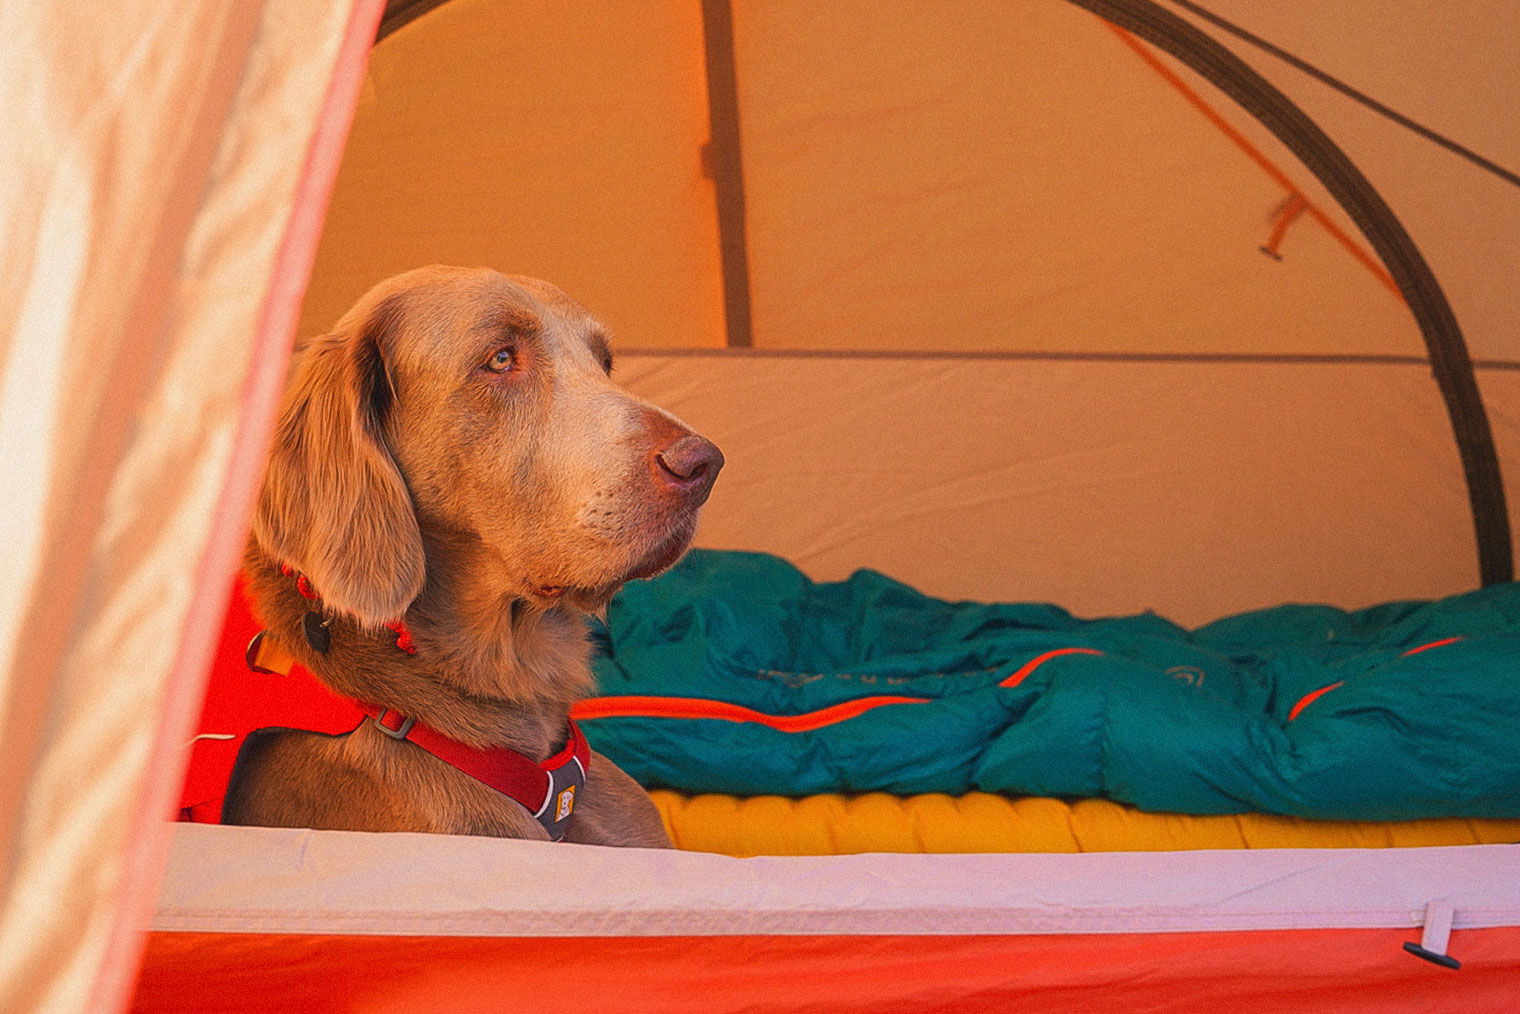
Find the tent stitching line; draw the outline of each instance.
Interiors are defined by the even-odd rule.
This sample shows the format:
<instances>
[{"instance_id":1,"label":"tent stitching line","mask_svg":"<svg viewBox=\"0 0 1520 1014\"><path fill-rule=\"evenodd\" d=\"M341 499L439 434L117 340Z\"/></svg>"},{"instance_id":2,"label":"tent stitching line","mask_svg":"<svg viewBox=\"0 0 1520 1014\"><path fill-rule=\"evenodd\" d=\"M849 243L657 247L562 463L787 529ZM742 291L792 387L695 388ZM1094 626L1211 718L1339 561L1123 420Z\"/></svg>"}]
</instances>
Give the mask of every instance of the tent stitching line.
<instances>
[{"instance_id":1,"label":"tent stitching line","mask_svg":"<svg viewBox=\"0 0 1520 1014\"><path fill-rule=\"evenodd\" d=\"M966 350L862 349L732 347L635 347L618 349L618 359L672 357L712 358L743 358L969 360L1171 363L1224 363L1282 365L1383 365L1431 367L1428 356L1387 354L1115 352L1039 350ZM1520 371L1520 360L1481 359L1471 362L1476 370Z\"/></svg>"},{"instance_id":2,"label":"tent stitching line","mask_svg":"<svg viewBox=\"0 0 1520 1014\"><path fill-rule=\"evenodd\" d=\"M663 928L672 920L688 920L694 910L704 916L734 917L731 909L658 909L635 912L611 909L487 911L467 914L382 907L360 911L322 908L294 911L287 908L259 909L192 905L162 906L155 914L150 928L156 931L295 934L319 932L322 926L344 927L340 932L354 932L354 927L378 926L378 935L410 935L396 930L405 926L427 926L436 930L485 930L487 936L517 936L568 917L613 921L602 933L580 929L555 935L573 936L674 935ZM1421 927L1424 911L1392 903L1381 906L1346 907L1329 914L1318 907L1218 908L1203 914L1193 906L1149 906L1144 914L1126 906L1116 910L1095 905L1058 914L1036 907L1000 906L952 909L948 914L952 924L1028 924L1033 927L1078 927L1118 923L1149 927L1132 932L1166 932L1181 920L1225 931L1272 929L1400 929ZM857 910L844 918L862 923L897 923L891 930L865 931L869 935L933 936L944 930L903 930L910 921L896 922L928 907L910 905ZM1453 929L1480 929L1516 925L1520 911L1507 906L1463 905ZM762 933L815 924L821 915L802 909L746 912L745 925ZM637 927L646 931L629 933L623 926ZM1093 855L1077 851L1050 855ZM724 935L748 935L743 929ZM1007 853L1012 857L1040 853Z\"/></svg>"}]
</instances>

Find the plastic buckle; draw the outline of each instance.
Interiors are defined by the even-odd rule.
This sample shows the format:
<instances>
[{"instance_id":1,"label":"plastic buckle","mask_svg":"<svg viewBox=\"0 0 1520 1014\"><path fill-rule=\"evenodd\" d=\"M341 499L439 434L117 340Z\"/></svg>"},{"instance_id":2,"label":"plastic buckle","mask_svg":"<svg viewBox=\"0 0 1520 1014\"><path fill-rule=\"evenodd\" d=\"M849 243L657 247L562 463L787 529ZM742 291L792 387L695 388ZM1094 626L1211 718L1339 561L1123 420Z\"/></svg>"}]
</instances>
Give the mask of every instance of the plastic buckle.
<instances>
[{"instance_id":1,"label":"plastic buckle","mask_svg":"<svg viewBox=\"0 0 1520 1014\"><path fill-rule=\"evenodd\" d=\"M379 730L391 738L398 740L404 740L416 721L415 717L406 717L398 729L393 730L385 725L381 720L388 711L379 716L371 719Z\"/></svg>"}]
</instances>

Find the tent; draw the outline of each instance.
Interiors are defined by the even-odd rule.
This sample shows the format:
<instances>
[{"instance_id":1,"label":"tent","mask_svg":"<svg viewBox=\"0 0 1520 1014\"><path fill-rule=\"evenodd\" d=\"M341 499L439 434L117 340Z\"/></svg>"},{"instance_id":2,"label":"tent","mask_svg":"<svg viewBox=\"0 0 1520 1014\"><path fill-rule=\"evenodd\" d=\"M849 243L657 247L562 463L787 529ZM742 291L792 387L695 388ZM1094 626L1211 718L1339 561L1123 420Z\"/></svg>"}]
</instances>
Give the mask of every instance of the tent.
<instances>
[{"instance_id":1,"label":"tent","mask_svg":"<svg viewBox=\"0 0 1520 1014\"><path fill-rule=\"evenodd\" d=\"M18 55L0 66L4 135L0 435L6 483L3 838L0 1004L5 1010L486 1009L1041 1009L1506 1009L1520 981L1520 900L1513 843L1401 848L1133 851L1121 834L1094 853L734 857L170 823L293 335L318 333L375 280L421 263L485 264L553 280L597 312L619 337L619 380L712 436L731 461L698 535L701 546L776 552L824 581L872 566L940 597L1057 602L1085 616L1153 609L1185 624L1290 600L1348 606L1439 596L1510 580L1520 409L1515 350L1520 143L1512 5L1111 2L544 4L505 0L207 3L120 5L111 20L33 2L0 13ZM1403 952L1409 941L1462 961L1455 972Z\"/></svg>"}]
</instances>

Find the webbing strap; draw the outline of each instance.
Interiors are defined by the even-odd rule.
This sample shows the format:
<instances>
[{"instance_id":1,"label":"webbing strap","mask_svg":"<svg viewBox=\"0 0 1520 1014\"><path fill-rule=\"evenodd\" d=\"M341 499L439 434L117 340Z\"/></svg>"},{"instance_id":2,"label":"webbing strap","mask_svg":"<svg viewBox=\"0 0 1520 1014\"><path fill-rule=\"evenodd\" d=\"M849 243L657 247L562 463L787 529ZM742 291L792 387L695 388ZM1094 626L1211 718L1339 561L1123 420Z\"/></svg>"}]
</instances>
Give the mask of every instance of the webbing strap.
<instances>
[{"instance_id":1,"label":"webbing strap","mask_svg":"<svg viewBox=\"0 0 1520 1014\"><path fill-rule=\"evenodd\" d=\"M573 720L568 720L567 744L559 753L539 763L510 748L477 749L449 737L401 713L359 701L359 706L385 733L395 739L406 740L480 782L520 803L545 827L553 840L561 840L590 764L590 745Z\"/></svg>"}]
</instances>

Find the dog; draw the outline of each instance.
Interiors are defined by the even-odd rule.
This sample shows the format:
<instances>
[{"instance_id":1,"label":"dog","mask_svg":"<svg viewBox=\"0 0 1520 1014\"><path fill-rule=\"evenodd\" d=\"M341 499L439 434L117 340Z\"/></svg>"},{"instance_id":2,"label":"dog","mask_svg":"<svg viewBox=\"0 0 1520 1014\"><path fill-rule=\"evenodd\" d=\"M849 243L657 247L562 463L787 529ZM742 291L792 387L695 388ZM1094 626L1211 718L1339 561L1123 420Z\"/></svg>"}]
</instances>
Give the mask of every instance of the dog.
<instances>
[{"instance_id":1,"label":"dog","mask_svg":"<svg viewBox=\"0 0 1520 1014\"><path fill-rule=\"evenodd\" d=\"M543 807L555 793L559 825L507 795L419 745L419 729L479 755L505 750L535 763L574 751L570 706L593 689L585 616L600 611L624 582L660 573L683 555L724 459L718 448L669 414L622 391L611 379L612 359L605 329L582 307L549 283L485 270L433 266L388 279L363 296L330 333L298 348L247 546L243 568L256 613L272 638L339 695L364 703L375 717L344 736L275 728L251 734L239 753L224 805L223 823L375 831L414 831L547 839L607 845L670 847L653 801L631 777L580 742L574 785L550 776Z\"/></svg>"}]
</instances>

